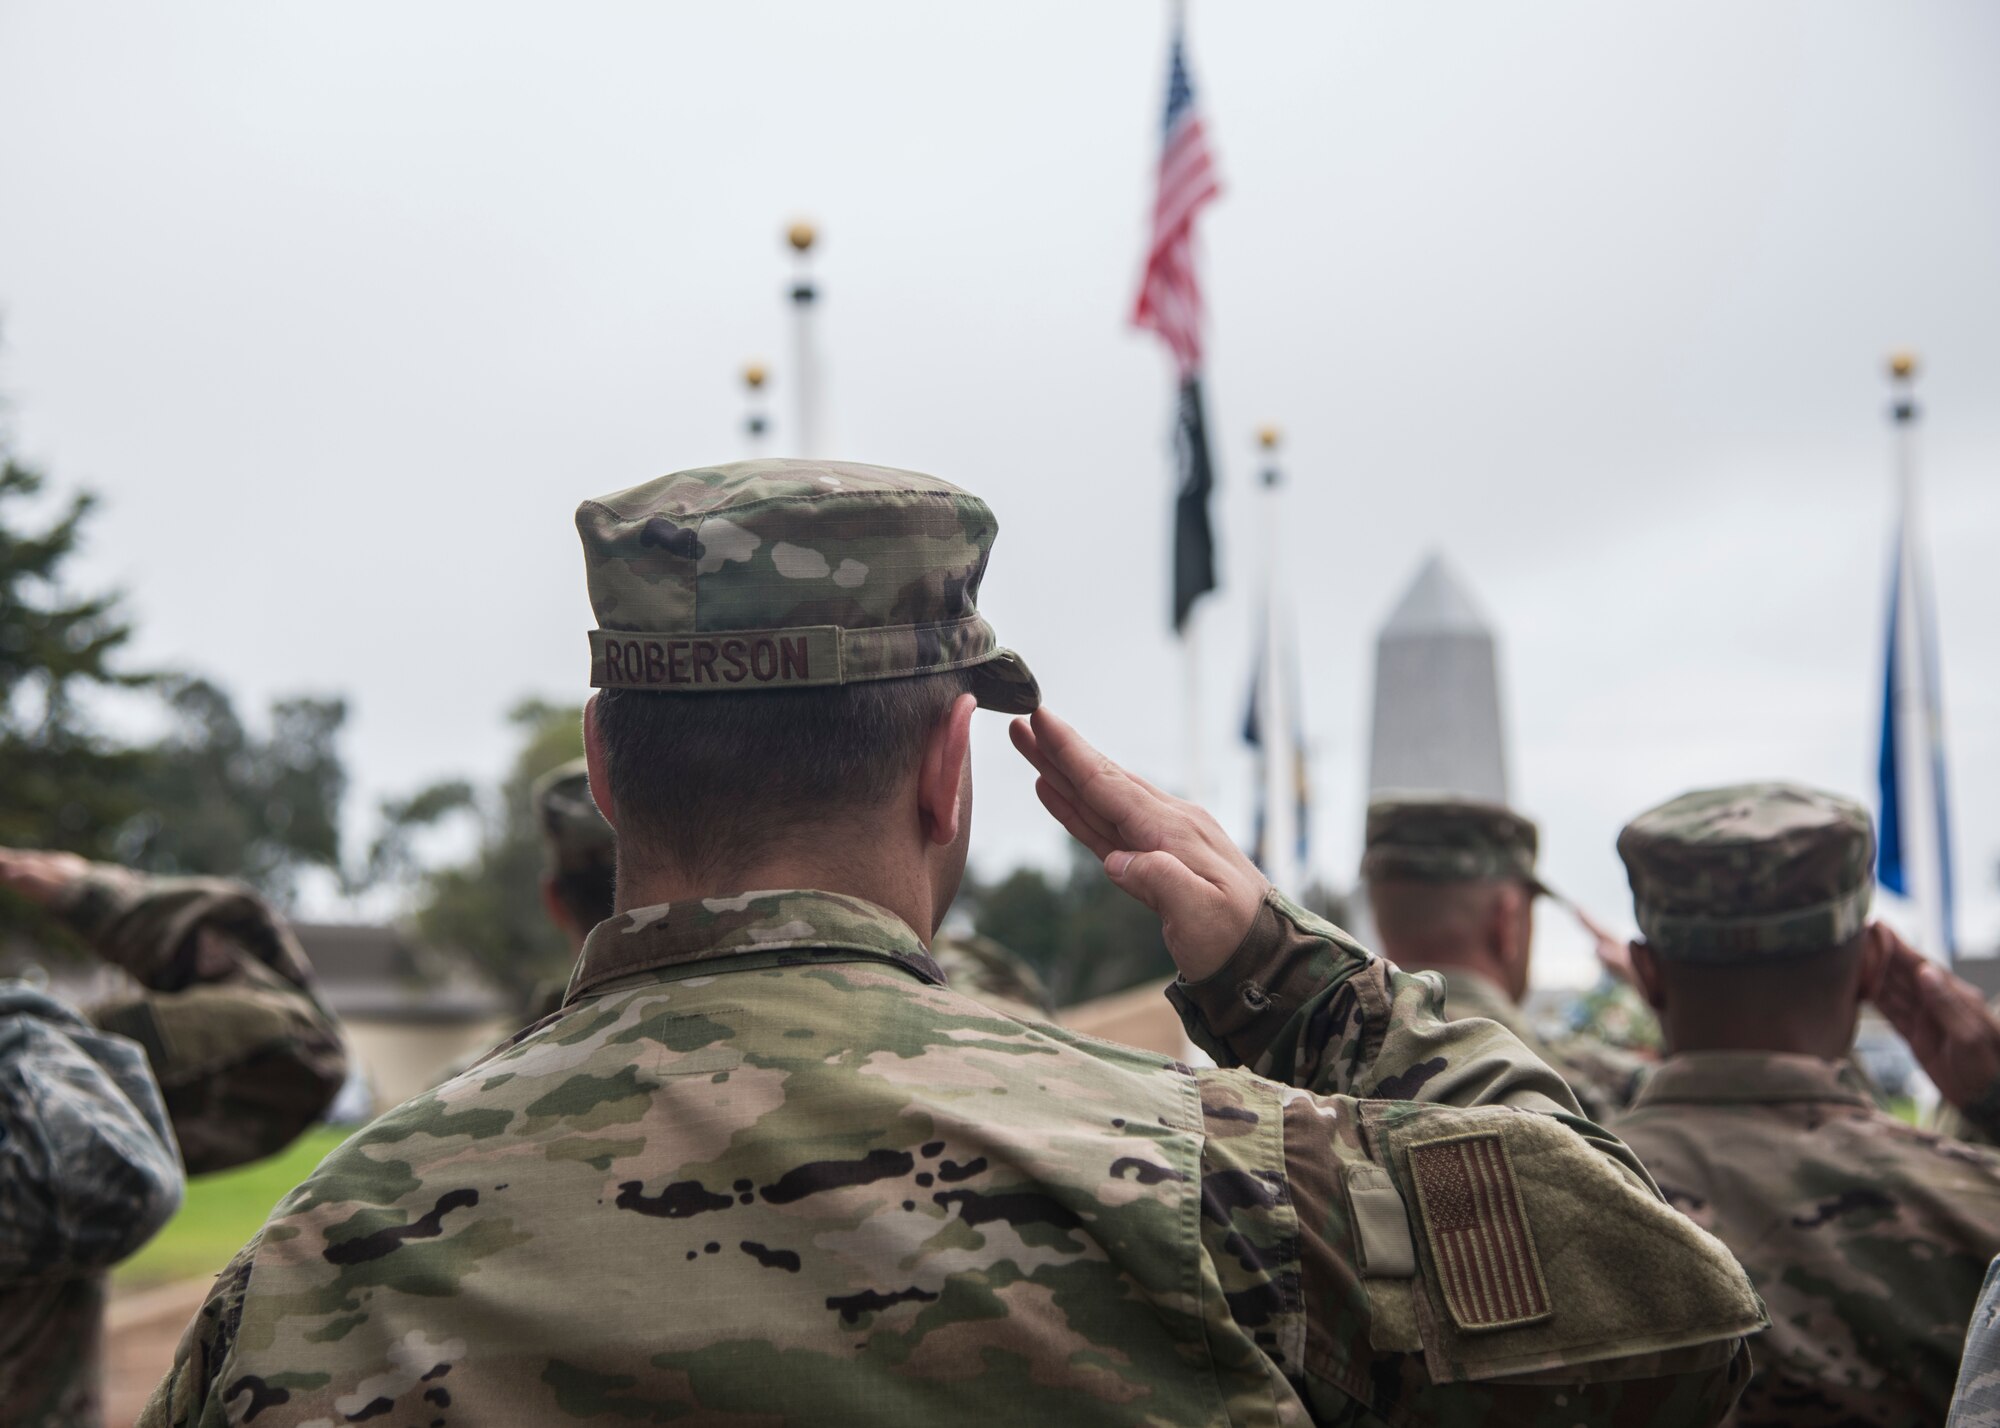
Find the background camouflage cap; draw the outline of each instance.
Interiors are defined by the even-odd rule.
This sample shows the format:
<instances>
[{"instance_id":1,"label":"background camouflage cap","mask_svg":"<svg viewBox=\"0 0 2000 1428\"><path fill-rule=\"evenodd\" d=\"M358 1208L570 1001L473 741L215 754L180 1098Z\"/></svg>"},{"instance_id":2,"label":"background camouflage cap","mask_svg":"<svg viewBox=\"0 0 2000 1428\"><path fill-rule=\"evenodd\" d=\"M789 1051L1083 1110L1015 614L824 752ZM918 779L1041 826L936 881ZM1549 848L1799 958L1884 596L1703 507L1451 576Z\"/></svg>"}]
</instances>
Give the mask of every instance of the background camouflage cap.
<instances>
[{"instance_id":1,"label":"background camouflage cap","mask_svg":"<svg viewBox=\"0 0 2000 1428\"><path fill-rule=\"evenodd\" d=\"M1874 839L1869 813L1852 801L1813 789L1780 783L1756 783L1687 793L1637 817L1620 834L1617 847L1626 865L1642 934L1660 955L1673 959L1724 963L1818 952L1846 943L1864 927L1873 890Z\"/></svg>"},{"instance_id":2,"label":"background camouflage cap","mask_svg":"<svg viewBox=\"0 0 2000 1428\"><path fill-rule=\"evenodd\" d=\"M551 875L611 869L615 866L615 834L594 803L588 784L587 761L579 757L546 773L536 780L531 791L531 800Z\"/></svg>"},{"instance_id":3,"label":"background camouflage cap","mask_svg":"<svg viewBox=\"0 0 2000 1428\"><path fill-rule=\"evenodd\" d=\"M1503 806L1446 794L1389 791L1372 797L1368 807L1361 874L1369 882L1403 879L1423 881L1519 880L1541 894L1549 891L1535 873L1539 833L1534 822Z\"/></svg>"},{"instance_id":4,"label":"background camouflage cap","mask_svg":"<svg viewBox=\"0 0 2000 1428\"><path fill-rule=\"evenodd\" d=\"M1013 714L1031 712L1039 703L1038 684L1020 657L1001 646L974 603L998 524L983 501L945 482L912 472L842 462L757 460L675 473L580 505L576 515L598 627L591 635L591 685L690 694L809 687L968 669L981 705Z\"/></svg>"}]
</instances>

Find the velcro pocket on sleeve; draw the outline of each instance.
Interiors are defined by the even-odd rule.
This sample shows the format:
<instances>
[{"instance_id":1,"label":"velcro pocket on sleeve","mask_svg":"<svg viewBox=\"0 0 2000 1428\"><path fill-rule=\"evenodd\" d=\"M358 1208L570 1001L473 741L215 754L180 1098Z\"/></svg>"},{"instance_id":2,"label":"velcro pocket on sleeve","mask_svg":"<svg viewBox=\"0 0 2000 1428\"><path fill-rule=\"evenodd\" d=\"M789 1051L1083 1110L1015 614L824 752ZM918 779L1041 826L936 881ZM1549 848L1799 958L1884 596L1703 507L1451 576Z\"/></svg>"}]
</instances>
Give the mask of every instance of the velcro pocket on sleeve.
<instances>
[{"instance_id":1,"label":"velcro pocket on sleeve","mask_svg":"<svg viewBox=\"0 0 2000 1428\"><path fill-rule=\"evenodd\" d=\"M1424 1346L1416 1318L1415 1295L1418 1269L1408 1210L1388 1171L1372 1163L1355 1159L1345 1166L1345 1185L1353 1227L1358 1271L1369 1304L1369 1345L1378 1352L1414 1353Z\"/></svg>"},{"instance_id":2,"label":"velcro pocket on sleeve","mask_svg":"<svg viewBox=\"0 0 2000 1428\"><path fill-rule=\"evenodd\" d=\"M1440 1383L1562 1371L1572 1378L1642 1377L1666 1364L1682 1368L1727 1359L1734 1339L1763 1327L1762 1306L1728 1249L1625 1175L1581 1137L1553 1117L1498 1107L1470 1109L1367 1102L1362 1113L1378 1163L1387 1169L1408 1208L1416 1261L1415 1314L1430 1377Z\"/></svg>"}]
</instances>

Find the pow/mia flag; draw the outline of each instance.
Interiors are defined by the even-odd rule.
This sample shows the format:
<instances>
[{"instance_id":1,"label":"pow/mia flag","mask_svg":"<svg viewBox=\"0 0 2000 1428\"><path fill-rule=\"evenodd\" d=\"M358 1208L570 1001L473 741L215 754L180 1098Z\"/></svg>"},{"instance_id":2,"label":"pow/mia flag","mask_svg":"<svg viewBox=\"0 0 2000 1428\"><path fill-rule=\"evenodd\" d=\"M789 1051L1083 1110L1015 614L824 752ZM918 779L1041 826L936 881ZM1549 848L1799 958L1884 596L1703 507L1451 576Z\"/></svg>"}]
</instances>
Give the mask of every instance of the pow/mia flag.
<instances>
[{"instance_id":1,"label":"pow/mia flag","mask_svg":"<svg viewBox=\"0 0 2000 1428\"><path fill-rule=\"evenodd\" d=\"M1216 587L1213 538L1208 501L1214 485L1198 376L1189 376L1181 383L1176 432L1177 464L1180 475L1175 517L1173 591L1173 622L1176 632L1182 629L1195 599Z\"/></svg>"}]
</instances>

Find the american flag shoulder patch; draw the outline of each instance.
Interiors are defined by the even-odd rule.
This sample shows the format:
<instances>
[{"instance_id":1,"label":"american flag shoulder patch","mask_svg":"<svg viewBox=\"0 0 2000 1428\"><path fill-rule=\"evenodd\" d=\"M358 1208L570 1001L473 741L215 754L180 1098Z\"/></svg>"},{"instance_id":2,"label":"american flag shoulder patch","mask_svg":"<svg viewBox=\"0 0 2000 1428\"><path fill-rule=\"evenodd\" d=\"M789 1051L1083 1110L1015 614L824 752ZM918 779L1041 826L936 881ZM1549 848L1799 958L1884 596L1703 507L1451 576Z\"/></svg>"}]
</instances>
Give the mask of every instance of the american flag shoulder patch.
<instances>
[{"instance_id":1,"label":"american flag shoulder patch","mask_svg":"<svg viewBox=\"0 0 2000 1428\"><path fill-rule=\"evenodd\" d=\"M1538 1322L1553 1314L1547 1288L1505 1142L1498 1133L1476 1133L1409 1145L1408 1162L1439 1285L1451 1318L1460 1331L1502 1330Z\"/></svg>"}]
</instances>

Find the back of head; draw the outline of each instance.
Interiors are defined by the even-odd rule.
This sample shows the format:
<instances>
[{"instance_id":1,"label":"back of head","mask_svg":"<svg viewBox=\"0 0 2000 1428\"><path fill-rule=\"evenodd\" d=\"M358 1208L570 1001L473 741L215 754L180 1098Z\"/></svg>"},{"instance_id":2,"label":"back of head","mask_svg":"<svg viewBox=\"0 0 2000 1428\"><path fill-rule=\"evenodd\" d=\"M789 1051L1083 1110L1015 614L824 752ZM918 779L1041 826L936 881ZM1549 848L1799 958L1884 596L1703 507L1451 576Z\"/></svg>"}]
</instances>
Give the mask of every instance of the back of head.
<instances>
[{"instance_id":1,"label":"back of head","mask_svg":"<svg viewBox=\"0 0 2000 1428\"><path fill-rule=\"evenodd\" d=\"M1040 693L1024 662L1000 645L975 602L998 525L983 502L947 483L911 472L840 462L761 460L680 472L582 504L577 513L598 627L591 635L591 683L599 689L593 718L604 747L610 795L626 858L662 861L686 877L723 876L785 840L880 805L907 776L929 732L961 692L972 692L982 706L1021 714L1035 709Z\"/></svg>"},{"instance_id":2,"label":"back of head","mask_svg":"<svg viewBox=\"0 0 2000 1428\"><path fill-rule=\"evenodd\" d=\"M544 876L578 936L613 915L616 855L615 835L592 799L589 787L587 761L579 757L543 774L533 785L530 798L544 853Z\"/></svg>"},{"instance_id":3,"label":"back of head","mask_svg":"<svg viewBox=\"0 0 2000 1428\"><path fill-rule=\"evenodd\" d=\"M1539 834L1534 822L1501 805L1437 793L1383 793L1370 800L1361 870L1383 952L1400 965L1413 968L1460 967L1483 971L1518 996L1525 987L1529 934L1528 908L1533 895L1546 891L1535 871Z\"/></svg>"},{"instance_id":4,"label":"back of head","mask_svg":"<svg viewBox=\"0 0 2000 1428\"><path fill-rule=\"evenodd\" d=\"M1642 937L1637 960L1673 1047L1793 1050L1817 1046L1836 1056L1852 1036L1862 978L1862 938L1873 889L1874 840L1869 815L1857 803L1825 792L1783 783L1756 783L1689 792L1640 815L1619 834L1618 851L1626 865Z\"/></svg>"}]
</instances>

